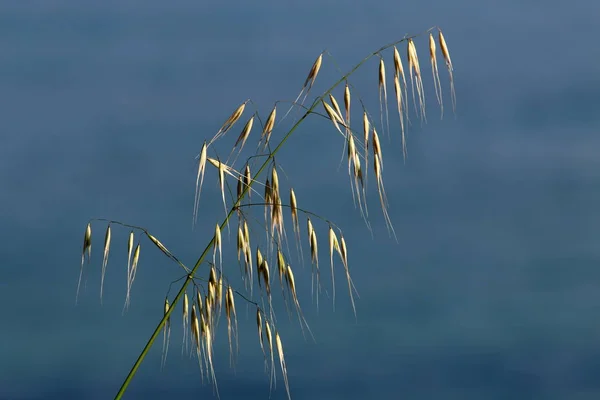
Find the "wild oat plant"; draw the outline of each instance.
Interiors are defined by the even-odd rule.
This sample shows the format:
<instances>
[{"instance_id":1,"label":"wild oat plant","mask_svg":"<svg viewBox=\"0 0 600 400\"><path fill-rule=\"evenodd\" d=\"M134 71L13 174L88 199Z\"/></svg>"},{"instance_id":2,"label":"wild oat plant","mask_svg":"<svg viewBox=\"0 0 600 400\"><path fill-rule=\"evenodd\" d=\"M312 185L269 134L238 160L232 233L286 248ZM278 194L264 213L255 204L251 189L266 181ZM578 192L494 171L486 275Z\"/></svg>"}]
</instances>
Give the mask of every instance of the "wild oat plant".
<instances>
[{"instance_id":1,"label":"wild oat plant","mask_svg":"<svg viewBox=\"0 0 600 400\"><path fill-rule=\"evenodd\" d=\"M379 132L390 134L388 108L388 78L385 61L388 56L393 60L393 84L403 157L407 156L406 128L411 124L409 117L409 91L416 117L426 123L424 80L415 42L420 37L429 35L429 57L436 98L443 116L443 92L438 69L436 42L449 74L449 90L453 111L456 105L453 77L453 66L444 36L439 28L431 28L422 34L409 36L380 48L362 60L323 93L315 98L309 106L304 105L328 53L319 54L311 67L299 93L281 120L277 122L278 110L282 102L276 102L263 124L258 112L247 113L252 100L246 100L235 109L212 138L202 144L197 160L197 170L192 220L196 225L205 175L214 176L219 186L225 217L215 225L212 238L191 269L181 261L148 230L117 221L93 219L86 225L77 293L78 297L85 264L89 264L92 247L92 224L106 224L101 269L100 296L102 301L104 281L111 244L113 226L127 230L127 288L124 308L129 308L132 287L138 271L142 240L149 242L185 272L184 281L174 298L164 300L164 315L118 391L116 398L121 398L155 340L163 334L162 367L166 361L171 337L172 310L181 302L183 338L182 352L195 352L202 378L212 385L214 394L219 397L213 347L219 322L224 312L231 365L238 351L238 314L235 303L241 301L255 310L256 340L264 356L265 369L273 387L278 368L283 378L287 397L291 398L283 342L276 323L275 287L280 286L285 309L292 308L297 314L302 332L312 333L303 313L297 293L296 264L289 253L289 241L295 241L299 264L311 263L311 293L318 309L323 262L319 254L319 241L326 233L328 242L328 261L332 284L332 298L335 306L334 266L340 265L346 284L350 302L356 316L355 301L356 289L351 278L348 247L341 228L329 220L302 208L292 187L284 189L280 183L281 166L276 160L277 153L305 119L313 115L328 118L333 133L339 135L355 206L370 231L367 202L369 168L374 176L374 185L389 235L396 236L389 214L384 182L383 150ZM377 74L379 102L379 121L373 120L359 96L353 104L353 93L358 93L349 80L354 72L375 56L378 60ZM228 277L235 269L223 265L223 229L228 229L234 219L237 223L236 251L243 287L233 288ZM227 159L219 158L216 146L220 139L244 123ZM243 164L236 162L249 138L257 142L256 148ZM276 132L293 109L295 118L286 131ZM359 123L351 124L351 104L362 114ZM332 92L343 84L343 109ZM258 207L260 216L251 216L250 211ZM304 248L309 248L310 255L304 258ZM404 48L404 58L398 48L401 44ZM234 183L237 189L234 196L232 187Z\"/></svg>"}]
</instances>

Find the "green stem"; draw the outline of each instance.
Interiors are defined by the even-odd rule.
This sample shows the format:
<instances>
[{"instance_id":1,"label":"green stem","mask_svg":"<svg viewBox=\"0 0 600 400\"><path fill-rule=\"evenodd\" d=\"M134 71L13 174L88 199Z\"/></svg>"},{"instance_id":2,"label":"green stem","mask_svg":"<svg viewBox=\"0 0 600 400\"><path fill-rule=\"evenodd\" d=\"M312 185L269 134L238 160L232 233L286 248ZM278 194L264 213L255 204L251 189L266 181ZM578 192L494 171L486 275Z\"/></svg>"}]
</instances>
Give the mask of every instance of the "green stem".
<instances>
[{"instance_id":1,"label":"green stem","mask_svg":"<svg viewBox=\"0 0 600 400\"><path fill-rule=\"evenodd\" d=\"M320 102L332 91L343 82L368 60L382 51L408 39L408 36L400 40L382 47L366 57L357 64L326 91L320 96L316 98L311 106L286 134L278 145L269 155L253 178L249 186L246 186L243 192L229 211L226 217L220 226L223 230L227 225L229 220L252 185L256 180L296 129L313 111ZM157 338L160 334L164 325L179 301L183 296L188 285L192 280L197 270L212 247L215 239L214 235L188 275L184 283L161 320L135 362L116 395L115 400L121 399L143 361Z\"/></svg>"}]
</instances>

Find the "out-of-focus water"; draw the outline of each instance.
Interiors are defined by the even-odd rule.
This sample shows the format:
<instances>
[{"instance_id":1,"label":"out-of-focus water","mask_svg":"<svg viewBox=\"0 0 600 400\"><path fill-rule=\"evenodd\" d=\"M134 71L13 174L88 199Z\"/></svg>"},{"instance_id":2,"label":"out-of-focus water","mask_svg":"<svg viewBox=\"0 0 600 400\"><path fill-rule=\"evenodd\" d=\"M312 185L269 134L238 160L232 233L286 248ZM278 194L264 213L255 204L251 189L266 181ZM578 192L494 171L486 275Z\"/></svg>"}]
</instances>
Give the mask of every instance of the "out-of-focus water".
<instances>
[{"instance_id":1,"label":"out-of-focus water","mask_svg":"<svg viewBox=\"0 0 600 400\"><path fill-rule=\"evenodd\" d=\"M115 228L102 306L98 295L104 224L94 224L93 261L76 307L75 296L84 226L90 217L112 218L148 228L188 265L194 262L223 212L214 169L207 173L197 231L191 231L195 154L237 105L250 97L264 119L276 99L293 100L317 54L327 48L336 58L325 57L314 94L324 90L344 71L380 46L435 25L443 27L454 61L458 106L456 119L450 110L446 70L441 69L446 103L444 120L440 121L427 58L427 37L417 39L428 101L428 124L420 126L414 113L409 131L409 159L403 164L394 105L390 105L391 142L382 134L385 184L399 244L388 238L371 175L369 210L375 236L373 240L354 207L344 164L338 169L342 146L333 128L317 117L306 122L280 154L282 185L293 184L301 206L335 221L345 232L354 281L360 294L354 320L342 271L337 276L336 311L323 293L318 316L311 303L308 269L296 269L299 296L318 342L304 341L295 317L289 320L282 308L279 318L294 399L503 399L507 398L594 399L600 397L600 245L600 112L599 50L593 43L600 5L595 1L415 2L235 2L214 4L194 0L168 1L59 1L1 2L0 7L0 137L0 299L4 316L0 325L0 399L112 398L159 319L169 282L180 277L178 269L144 241L130 309L124 316L127 229ZM210 386L202 386L196 362L181 354L181 311L176 310L167 369L161 372L159 342L131 385L128 398L154 399L211 395ZM257 341L253 313L240 302L240 352L235 372L229 369L225 329L214 344L221 398L267 398L270 389ZM379 120L376 59L369 62L351 79L375 119ZM330 288L325 225L320 224L321 260L325 287ZM228 265L235 269L234 232L224 236ZM286 398L281 377L272 398ZM360 122L359 103L355 100L353 119ZM385 55L389 71L393 66L390 52Z\"/></svg>"}]
</instances>

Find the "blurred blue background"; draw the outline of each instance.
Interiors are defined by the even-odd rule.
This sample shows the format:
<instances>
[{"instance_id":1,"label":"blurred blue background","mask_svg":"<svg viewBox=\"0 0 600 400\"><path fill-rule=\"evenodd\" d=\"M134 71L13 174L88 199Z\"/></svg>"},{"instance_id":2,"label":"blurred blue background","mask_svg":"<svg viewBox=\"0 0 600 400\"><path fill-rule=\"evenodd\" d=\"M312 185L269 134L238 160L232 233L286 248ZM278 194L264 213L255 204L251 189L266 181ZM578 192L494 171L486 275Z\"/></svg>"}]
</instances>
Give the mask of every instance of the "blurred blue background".
<instances>
[{"instance_id":1,"label":"blurred blue background","mask_svg":"<svg viewBox=\"0 0 600 400\"><path fill-rule=\"evenodd\" d=\"M146 241L143 247L130 310L124 316L127 230L115 228L102 306L99 297L101 250L105 225L95 222L92 261L76 307L75 298L83 232L89 217L106 217L146 227L185 262L192 265L223 214L214 169L208 169L197 231L191 225L195 172L194 157L236 106L249 97L264 119L276 100L294 99L318 53L327 48L336 58L326 57L312 95L322 92L344 71L380 46L436 25L443 29L454 61L458 103L456 119L450 110L447 74L440 62L447 109L440 122L429 68L426 35L416 40L424 75L429 122L421 127L412 113L407 162L403 163L394 104L390 106L391 141L382 136L387 191L399 244L388 237L371 180L369 195L373 240L354 208L344 164L338 171L341 143L333 128L320 118L308 119L280 155L283 186L294 185L301 206L334 220L344 231L349 248L350 266L360 297L354 319L342 274L338 269L336 311L324 294L318 316L311 302L308 269L296 269L299 295L317 342L304 341L295 318L288 319L280 303L279 329L284 339L293 399L600 399L600 156L600 100L599 51L595 43L600 3L591 0L565 1L315 1L291 2L113 1L4 1L0 3L0 98L1 104L0 187L0 301L4 313L0 327L0 399L105 399L113 396L162 314L162 303L170 282L180 277L180 271ZM180 310L174 317L171 347L166 369L161 371L159 341L134 380L125 398L161 399L211 395L211 387L202 385L196 362L181 354ZM230 369L225 329L214 344L221 399L269 397L269 385L257 341L253 313L239 301L241 351L235 371ZM351 80L378 122L377 60L370 61ZM330 286L325 225L318 225L325 288ZM224 242L232 274L236 271L233 235ZM280 377L272 398L286 398ZM231 143L224 140L219 151L227 153ZM228 135L234 141L242 123ZM394 64L387 52L388 72Z\"/></svg>"}]
</instances>

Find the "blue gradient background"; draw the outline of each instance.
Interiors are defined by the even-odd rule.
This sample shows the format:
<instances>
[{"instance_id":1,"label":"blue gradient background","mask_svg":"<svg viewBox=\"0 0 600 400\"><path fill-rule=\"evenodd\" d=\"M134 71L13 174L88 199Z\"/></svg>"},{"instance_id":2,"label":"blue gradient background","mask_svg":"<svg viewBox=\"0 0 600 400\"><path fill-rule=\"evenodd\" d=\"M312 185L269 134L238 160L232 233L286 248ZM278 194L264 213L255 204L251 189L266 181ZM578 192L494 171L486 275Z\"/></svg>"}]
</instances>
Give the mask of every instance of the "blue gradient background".
<instances>
[{"instance_id":1,"label":"blue gradient background","mask_svg":"<svg viewBox=\"0 0 600 400\"><path fill-rule=\"evenodd\" d=\"M343 70L382 45L434 25L443 27L454 60L458 102L457 119L448 112L442 122L435 106L424 36L418 42L424 70L430 123L409 129L409 161L403 166L398 137L384 140L386 184L399 245L388 238L373 190L370 204L375 237L372 241L353 205L344 168L337 170L341 146L332 128L316 117L298 131L280 158L302 206L336 221L346 233L354 279L360 293L357 322L352 314L341 273L335 314L325 296L318 316L311 305L307 271L297 271L300 295L318 343L304 342L296 321L279 315L294 399L600 399L600 136L600 53L595 41L600 5L597 1L394 1L366 2L314 1L293 2L113 1L0 1L0 236L0 303L4 312L0 327L0 399L104 399L112 397L162 314L162 302L170 281L180 277L177 269L145 241L129 313L121 315L125 291L125 230L114 230L103 306L98 297L103 225L94 225L93 262L78 307L74 305L83 228L90 217L108 217L147 227L188 264L193 264L222 212L214 172L206 176L199 230L191 231L195 155L206 137L211 137L235 106L251 97L264 117L275 100L295 97L315 56L327 47ZM175 318L167 370L160 372L160 342L151 353L130 387L127 398L160 399L211 395L210 386L202 386L196 362L180 355L181 323ZM225 330L215 345L221 399L264 399L270 395L252 318L239 303L241 353L235 372L229 369ZM378 114L376 64L373 60L352 79L374 115ZM315 90L324 90L338 75L331 59L326 58ZM280 379L272 398L286 398ZM391 125L397 133L398 124L391 106Z\"/></svg>"}]
</instances>

